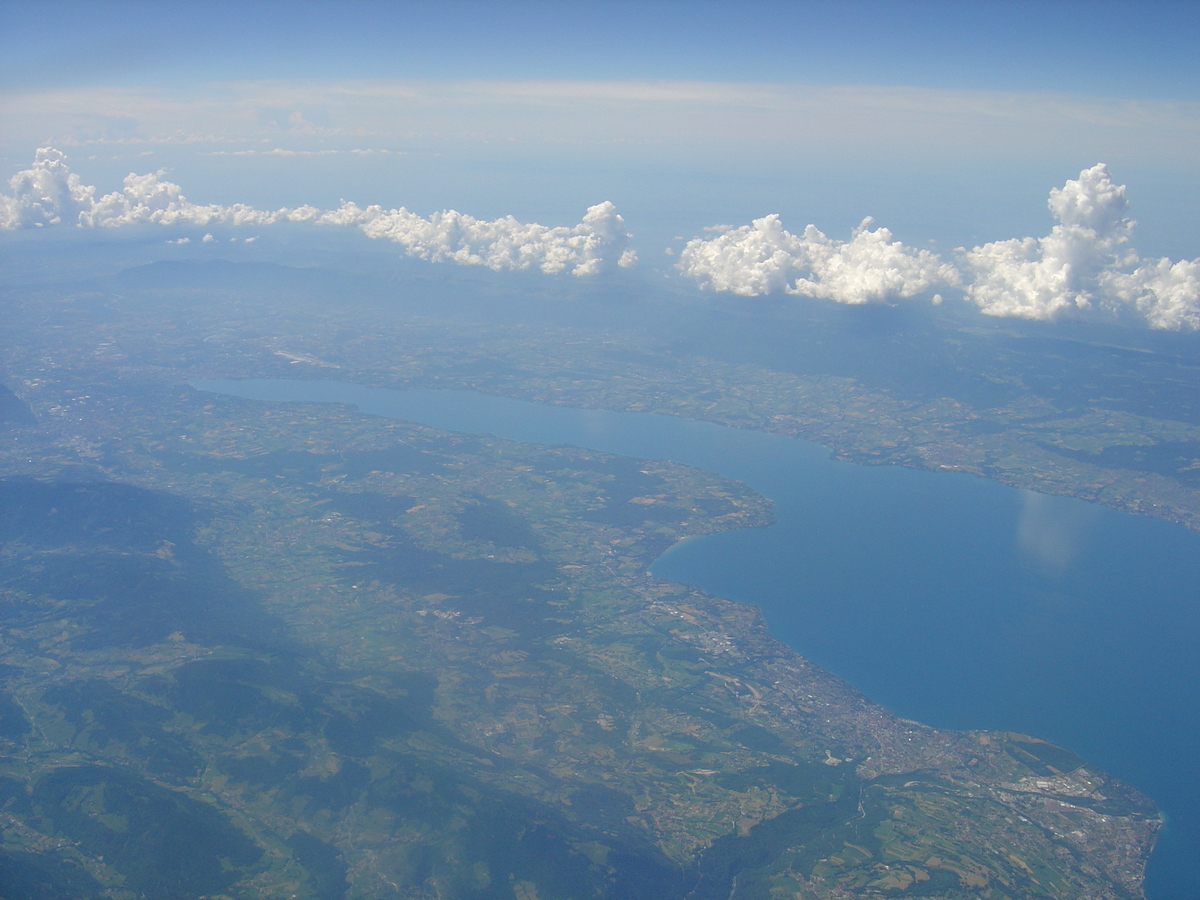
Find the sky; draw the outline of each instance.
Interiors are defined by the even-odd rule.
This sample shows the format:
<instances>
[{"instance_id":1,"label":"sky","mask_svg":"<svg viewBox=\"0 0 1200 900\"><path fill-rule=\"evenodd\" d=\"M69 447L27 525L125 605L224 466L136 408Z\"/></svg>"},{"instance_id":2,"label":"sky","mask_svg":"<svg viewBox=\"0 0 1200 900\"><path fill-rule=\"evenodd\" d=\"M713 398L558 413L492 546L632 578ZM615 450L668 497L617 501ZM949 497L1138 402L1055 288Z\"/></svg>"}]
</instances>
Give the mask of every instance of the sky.
<instances>
[{"instance_id":1,"label":"sky","mask_svg":"<svg viewBox=\"0 0 1200 900\"><path fill-rule=\"evenodd\" d=\"M0 180L7 181L9 229L45 228L55 216L29 198L59 183L73 227L165 227L162 253L226 252L288 222L353 228L429 262L539 268L551 277L598 276L617 268L656 273L707 290L859 303L962 298L992 315L1106 317L1155 328L1200 329L1199 268L1186 265L1200 255L1200 11L1195 3L891 2L761 3L45 3L0 5ZM62 154L34 165L39 147ZM1075 199L1053 208L1052 189ZM69 195L72 176L91 197ZM128 188L129 174L157 179ZM87 206L117 193L104 210Z\"/></svg>"}]
</instances>

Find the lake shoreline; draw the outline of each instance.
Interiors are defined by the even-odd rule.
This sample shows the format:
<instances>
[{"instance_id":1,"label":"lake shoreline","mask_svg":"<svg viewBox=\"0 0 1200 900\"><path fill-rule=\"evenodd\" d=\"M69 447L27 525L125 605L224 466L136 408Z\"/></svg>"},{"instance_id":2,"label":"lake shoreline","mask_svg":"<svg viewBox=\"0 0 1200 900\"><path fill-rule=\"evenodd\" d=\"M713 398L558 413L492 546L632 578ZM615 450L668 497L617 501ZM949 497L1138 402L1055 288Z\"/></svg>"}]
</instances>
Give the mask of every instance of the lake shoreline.
<instances>
[{"instance_id":1,"label":"lake shoreline","mask_svg":"<svg viewBox=\"0 0 1200 900\"><path fill-rule=\"evenodd\" d=\"M859 689L864 690L876 700L880 700L889 708L898 710L898 714L907 716L911 715L915 720L926 722L931 720L924 714L925 710L920 710L914 715L906 711L908 707L904 702L896 703L894 695L880 697L877 691L872 690L870 677L863 679L863 672L854 670L849 671L835 659L828 659L828 648L804 646L804 641L798 641L795 633L789 634L786 628L780 628L780 614L788 610L781 610L778 602L774 604L761 602L763 596L778 598L783 592L776 590L749 596L746 590L727 590L728 585L721 583L713 584L712 571L706 574L693 572L696 577L685 577L681 579L691 584L697 584L707 592L723 596L727 596L739 602L748 603L760 609L766 620L773 636L802 653L807 657L837 673ZM778 455L780 446L785 446L789 450L800 453L805 465L829 466L841 466L840 462L830 458L828 449L817 444L804 444L793 439L759 433L757 437L746 438L756 432L742 431L708 423L699 423L679 417L669 417L666 421L681 423L675 426L688 434L688 444L693 449L702 443L697 432L703 432L707 440L722 440L734 432L741 437L734 438L739 441L750 441L761 451L769 445L773 447L769 452ZM695 557L703 557L709 561L722 556L725 551L717 552L713 550L714 545L731 543L737 546L735 554L743 549L746 542L754 540L740 536L746 534L745 530L740 531L707 536L676 544L655 563L653 568L656 576L677 579L681 577L678 565L686 560L688 565L692 565ZM732 477L747 483L764 496L770 498L778 515L784 519L788 518L780 512L781 508L779 498L780 490L772 490L769 485L763 485L761 476L754 478L752 471L755 465L761 467L761 459L756 460L753 466L724 466L702 465L703 460L677 459L685 464L694 465L699 464L710 471L715 471L726 477ZM1050 528L1052 534L1054 528L1073 527L1083 527L1084 531L1090 527L1086 521L1080 524L1055 520L1055 515L1062 519L1060 506L1064 504L1068 506L1073 502L1049 498L1048 501L1034 501L1050 504L1048 513L1046 508L1036 508L1031 511L1025 509L1025 515L1028 527L1036 529L1033 537L1037 537L1036 528L1040 527L1044 536L1045 528ZM609 452L623 452L627 455L655 458L655 452L664 449L661 444L651 440L649 446L641 448L652 452L646 453L632 453L629 448L616 451L606 446L596 446L596 423L606 416L621 416L622 414L596 410L575 410L570 413L591 421L593 430L592 439L588 443L591 449L605 450ZM980 491L984 494L1007 491L1008 489L991 481L976 478L963 480L962 479L933 479L941 488L949 484L975 486L964 490L968 497L966 502L968 508L979 499ZM879 466L843 466L842 470L863 473L907 472L911 475L902 476L901 480L913 481L911 476L917 476L918 481L932 479L934 475L939 473L923 472L913 469L903 469ZM499 403L511 412L514 404L520 404L524 402L497 398L493 395L474 394L472 399L462 401L469 407ZM460 396L456 393L446 393L433 391L419 392L407 392L410 399L418 395L425 396L424 403L431 404L430 408L435 410L439 402L445 402L449 396ZM547 407L531 405L519 415L532 414L532 425L545 428L543 420L547 414ZM448 430L469 431L498 433L494 423L486 419L473 421L476 427L466 427L448 428ZM991 723L982 724L939 721L938 726L969 731L978 727L991 727ZM1008 496L1008 515L1020 518L1022 511L1016 497L1020 492L1011 492ZM1095 754L1084 752L1085 756L1111 771L1115 768L1118 774L1122 774L1122 765L1129 762L1118 754L1118 766L1113 766L1095 758ZM1019 731L1047 736L1059 743L1057 734L1034 728L1017 727ZM1035 559L1034 563L1052 567L1061 560L1051 556L1039 561ZM555 442L572 443L558 439L563 436L554 434L542 434L549 440L535 441L540 443ZM753 529L752 531L760 536L769 532L779 534L779 525L772 529ZM1179 830L1170 828L1164 835L1169 842L1172 837L1180 836ZM455 423L425 421L435 427L446 427ZM365 412L376 414L387 414L372 410L360 403L355 403ZM510 434L499 434L499 436L518 440L529 439ZM775 459L776 464L791 462L795 464L795 459L790 458L786 460ZM911 484L899 493L905 495L914 489ZM1119 516L1119 513L1106 510L1101 515L1102 519L1105 512L1109 516ZM1161 854L1156 854L1151 868L1159 863ZM965 545L961 540L955 549L965 551ZM291 382L293 386L297 384L306 384L312 386L317 382ZM664 418L650 414L640 414L656 420ZM549 409L571 410L575 408L556 406ZM734 567L742 571L747 567L743 564L735 564ZM1134 518L1133 521L1146 522L1155 521L1142 518ZM1103 508L1082 504L1085 508L1103 510ZM1079 742L1067 745L1080 750ZM357 390L376 391L381 389L359 388ZM1162 896L1167 898L1168 894L1151 894L1152 897ZM1187 828L1185 827L1181 836L1188 837ZM636 418L639 414L632 414L639 423L646 420ZM1171 528L1167 523L1161 521L1160 526ZM1049 576L1052 583L1055 576L1052 570ZM294 395L292 399L301 400L306 398ZM975 562L989 562L985 557ZM667 454L659 453L658 458L665 458ZM1184 531L1185 536L1192 537L1192 533ZM1180 820L1173 815L1172 818L1177 824ZM785 441L787 445L779 445L778 441ZM1070 547L1066 547L1062 552L1070 552ZM344 397L344 402L355 402ZM1042 673L1034 672L1029 674L1036 676ZM205 382L195 382L198 387ZM472 415L479 415L477 408ZM724 431L713 431L713 429L724 429ZM890 477L883 473L882 478ZM722 573L717 572L718 580ZM783 499L786 507L787 497ZM918 609L913 615L920 614ZM1090 742L1095 743L1094 736ZM1167 803L1168 808L1174 804ZM947 498L942 496L943 502ZM938 721L936 715L933 720ZM1184 820L1188 818L1185 813Z\"/></svg>"}]
</instances>

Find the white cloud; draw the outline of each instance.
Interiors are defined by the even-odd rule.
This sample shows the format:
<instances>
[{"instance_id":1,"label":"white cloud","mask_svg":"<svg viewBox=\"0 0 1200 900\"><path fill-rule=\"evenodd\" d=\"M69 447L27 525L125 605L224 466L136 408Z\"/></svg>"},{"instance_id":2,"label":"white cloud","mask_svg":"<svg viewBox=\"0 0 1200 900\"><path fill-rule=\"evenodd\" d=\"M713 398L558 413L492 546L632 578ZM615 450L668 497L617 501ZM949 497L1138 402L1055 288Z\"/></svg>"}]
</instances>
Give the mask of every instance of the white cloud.
<instances>
[{"instance_id":1,"label":"white cloud","mask_svg":"<svg viewBox=\"0 0 1200 900\"><path fill-rule=\"evenodd\" d=\"M778 215L769 215L741 228L713 228L722 232L712 239L697 238L689 241L681 253L679 268L684 274L696 278L702 287L750 296L779 292L833 300L848 304L876 303L915 296L938 286L958 285L958 272L929 251L912 249L895 240L886 228L871 230L872 219L867 219L853 232L849 241L832 240L810 224L800 236L784 230Z\"/></svg>"},{"instance_id":2,"label":"white cloud","mask_svg":"<svg viewBox=\"0 0 1200 900\"><path fill-rule=\"evenodd\" d=\"M553 227L519 221L510 216L488 221L450 210L425 218L402 208L386 210L376 204L365 208L344 201L338 209L324 212L309 205L264 212L247 205L200 205L189 202L178 185L163 179L163 173L126 176L122 190L96 198L96 188L84 184L67 167L64 154L53 148L38 149L33 166L10 179L11 196L0 195L0 228L12 229L64 224L108 228L145 224L168 225L268 225L283 221L358 228L369 237L399 242L409 255L431 261L487 266L495 270L536 268L549 274L568 270L577 275L591 275L631 265L636 261L623 220L609 201L590 207L578 225ZM205 234L203 242L213 242L212 234Z\"/></svg>"},{"instance_id":3,"label":"white cloud","mask_svg":"<svg viewBox=\"0 0 1200 900\"><path fill-rule=\"evenodd\" d=\"M110 227L146 223L167 225L182 224L268 224L285 216L289 211L264 212L239 203L229 207L192 204L182 193L180 186L162 179L163 173L126 176L122 191L109 193L96 200L96 187L82 184L79 176L69 171L64 153L52 147L37 150L32 168L20 172L9 181L11 196L0 195L0 227L9 229L64 224L91 227Z\"/></svg>"},{"instance_id":4,"label":"white cloud","mask_svg":"<svg viewBox=\"0 0 1200 900\"><path fill-rule=\"evenodd\" d=\"M988 315L1051 321L1069 316L1115 322L1135 322L1166 330L1200 330L1200 260L1143 259L1128 245L1135 223L1129 216L1125 186L1115 184L1106 166L1099 163L1050 193L1048 205L1057 222L1048 235L998 241L960 251L958 268L928 251L906 247L883 228L872 230L867 218L846 242L830 239L810 224L800 236L786 231L775 214L737 228L721 224L704 229L716 236L689 240L680 256L679 269L705 288L750 296L779 292L828 299L850 304L881 302L923 294L935 288L961 288L965 297Z\"/></svg>"},{"instance_id":5,"label":"white cloud","mask_svg":"<svg viewBox=\"0 0 1200 900\"><path fill-rule=\"evenodd\" d=\"M568 268L575 275L589 275L631 265L636 261L636 254L627 247L628 233L613 204L607 201L589 208L579 225L551 227L518 221L510 216L488 222L449 209L425 219L403 208L386 210L379 206L362 207L345 202L336 210L322 214L314 220L322 224L357 225L368 237L392 240L404 246L409 255L435 262L449 261L469 265L483 265L496 270L537 268L546 273L556 273Z\"/></svg>"},{"instance_id":6,"label":"white cloud","mask_svg":"<svg viewBox=\"0 0 1200 900\"><path fill-rule=\"evenodd\" d=\"M37 150L32 168L18 173L8 182L14 194L10 197L0 195L0 226L7 228L27 228L78 222L83 214L94 207L94 187L82 184L78 176L68 171L64 154L52 147Z\"/></svg>"},{"instance_id":7,"label":"white cloud","mask_svg":"<svg viewBox=\"0 0 1200 900\"><path fill-rule=\"evenodd\" d=\"M1129 274L1113 273L1107 278L1107 285L1120 300L1133 306L1153 328L1169 330L1200 330L1200 259L1172 262L1165 257L1155 261L1148 261Z\"/></svg>"},{"instance_id":8,"label":"white cloud","mask_svg":"<svg viewBox=\"0 0 1200 900\"><path fill-rule=\"evenodd\" d=\"M1172 263L1169 259L1143 260L1128 245L1135 223L1129 216L1125 185L1115 185L1106 166L1099 163L1050 193L1048 205L1058 222L1046 237L1014 239L989 243L963 252L964 269L971 278L965 294L986 314L1053 321L1070 315L1113 320L1139 318L1156 329L1193 330L1200 328L1200 260Z\"/></svg>"}]
</instances>

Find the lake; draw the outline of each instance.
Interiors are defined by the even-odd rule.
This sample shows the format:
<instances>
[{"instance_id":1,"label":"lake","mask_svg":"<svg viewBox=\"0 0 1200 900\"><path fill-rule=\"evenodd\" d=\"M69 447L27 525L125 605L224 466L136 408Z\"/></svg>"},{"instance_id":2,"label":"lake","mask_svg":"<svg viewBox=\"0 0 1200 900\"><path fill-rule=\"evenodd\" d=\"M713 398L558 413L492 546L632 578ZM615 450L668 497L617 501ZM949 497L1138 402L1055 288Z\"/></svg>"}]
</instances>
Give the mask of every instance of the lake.
<instances>
[{"instance_id":1,"label":"lake","mask_svg":"<svg viewBox=\"0 0 1200 900\"><path fill-rule=\"evenodd\" d=\"M654 574L760 607L773 634L801 654L838 674L894 713L941 728L1019 730L1063 745L1150 795L1167 817L1146 877L1150 900L1195 900L1200 837L1200 535L1172 523L1004 486L969 476L835 462L820 445L676 417L544 405L464 391L388 390L324 381L194 381L194 387L256 400L346 402L365 412L451 430L545 444L567 444L636 457L669 459L745 482L774 502L777 524L693 539L674 547L653 565Z\"/></svg>"}]
</instances>

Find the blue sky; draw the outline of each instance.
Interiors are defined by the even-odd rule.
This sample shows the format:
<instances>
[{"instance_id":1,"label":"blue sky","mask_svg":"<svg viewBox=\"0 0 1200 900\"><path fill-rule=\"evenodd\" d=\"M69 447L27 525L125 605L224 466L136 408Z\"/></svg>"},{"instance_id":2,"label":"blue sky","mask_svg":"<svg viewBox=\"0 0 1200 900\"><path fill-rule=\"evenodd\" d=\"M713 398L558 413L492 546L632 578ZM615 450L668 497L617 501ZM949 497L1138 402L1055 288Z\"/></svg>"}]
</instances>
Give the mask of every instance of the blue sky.
<instances>
[{"instance_id":1,"label":"blue sky","mask_svg":"<svg viewBox=\"0 0 1200 900\"><path fill-rule=\"evenodd\" d=\"M907 244L940 252L1048 232L1047 192L1101 161L1127 190L1139 251L1179 260L1200 255L1200 5L1193 3L870 2L816 3L52 3L0 7L0 159L5 178L28 167L37 147L55 146L96 197L120 188L124 176L162 171L193 203L334 209L343 199L430 215L449 207L479 218L569 225L594 204L610 199L623 216L643 266L675 272L665 254L716 225L738 226L777 213L790 235L811 224L842 240L868 215Z\"/></svg>"},{"instance_id":2,"label":"blue sky","mask_svg":"<svg viewBox=\"0 0 1200 900\"><path fill-rule=\"evenodd\" d=\"M3 82L9 86L137 83L146 78L175 82L256 78L331 78L670 79L902 85L1000 90L1055 90L1124 97L1198 99L1195 49L1200 40L1200 17L1193 2L775 2L771 3L503 2L314 3L298 2L120 3L97 2L6 4L3 14Z\"/></svg>"}]
</instances>

